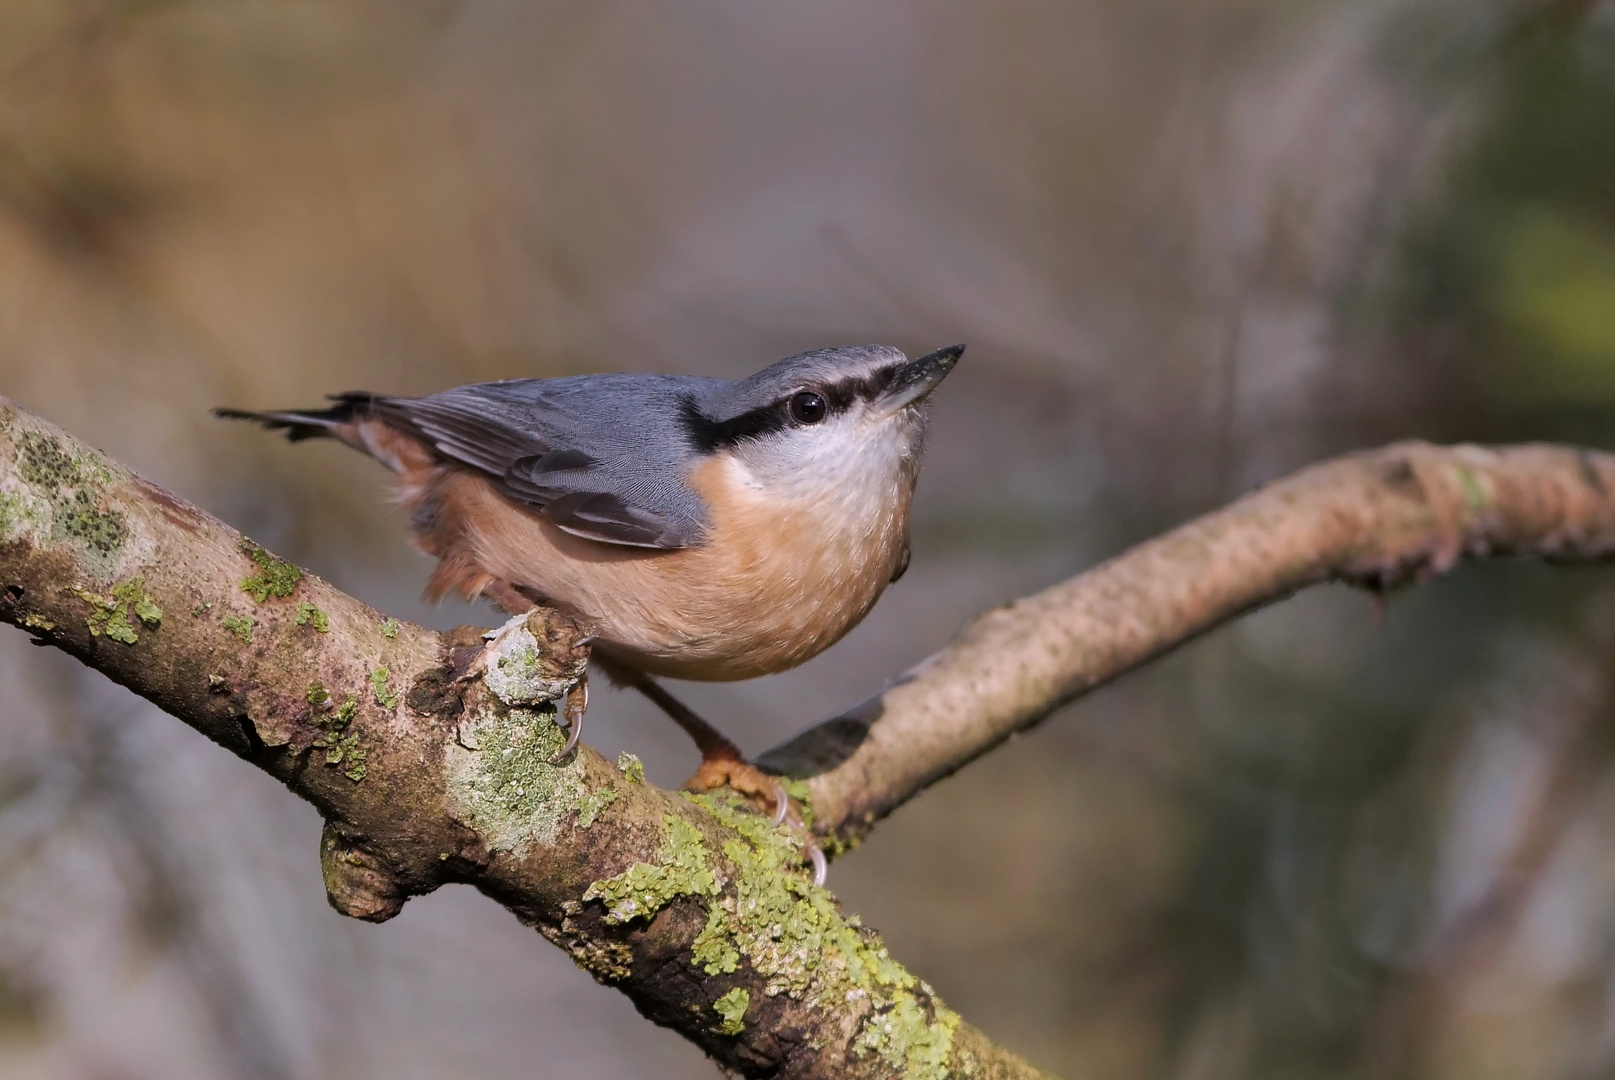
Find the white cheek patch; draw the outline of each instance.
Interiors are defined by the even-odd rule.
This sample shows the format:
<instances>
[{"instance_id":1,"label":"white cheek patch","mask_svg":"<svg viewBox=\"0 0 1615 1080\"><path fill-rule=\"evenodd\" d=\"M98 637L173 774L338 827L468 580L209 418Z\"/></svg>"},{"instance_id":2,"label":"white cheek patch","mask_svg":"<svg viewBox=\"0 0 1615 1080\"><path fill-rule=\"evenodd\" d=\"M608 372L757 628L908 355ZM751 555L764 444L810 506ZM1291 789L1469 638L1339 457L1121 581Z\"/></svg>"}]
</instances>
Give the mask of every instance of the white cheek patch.
<instances>
[{"instance_id":1,"label":"white cheek patch","mask_svg":"<svg viewBox=\"0 0 1615 1080\"><path fill-rule=\"evenodd\" d=\"M838 417L821 426L796 430L742 444L733 451L736 481L765 498L817 504L838 503L856 517L865 501L881 507L891 498L893 487L907 471L915 450L916 425L892 418L872 422L867 416L851 414Z\"/></svg>"}]
</instances>

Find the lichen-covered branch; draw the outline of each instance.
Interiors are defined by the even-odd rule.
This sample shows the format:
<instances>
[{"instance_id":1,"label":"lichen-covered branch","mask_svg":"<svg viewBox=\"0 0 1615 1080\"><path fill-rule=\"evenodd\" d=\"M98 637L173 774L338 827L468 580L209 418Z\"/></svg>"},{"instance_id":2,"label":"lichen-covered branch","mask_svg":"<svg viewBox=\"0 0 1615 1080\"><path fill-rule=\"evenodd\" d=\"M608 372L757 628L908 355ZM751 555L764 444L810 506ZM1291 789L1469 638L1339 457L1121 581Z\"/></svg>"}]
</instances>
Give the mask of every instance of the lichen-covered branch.
<instances>
[{"instance_id":1,"label":"lichen-covered branch","mask_svg":"<svg viewBox=\"0 0 1615 1080\"><path fill-rule=\"evenodd\" d=\"M1226 507L1154 539L1060 585L980 616L964 627L952 643L855 708L804 733L763 757L763 763L804 781L819 831L833 848L855 841L901 803L1079 696L1242 613L1323 581L1343 581L1379 591L1444 572L1466 556L1529 555L1562 560L1599 560L1615 554L1615 456L1569 447L1530 445L1493 449L1471 446L1446 448L1411 442L1338 458L1264 487Z\"/></svg>"},{"instance_id":2,"label":"lichen-covered branch","mask_svg":"<svg viewBox=\"0 0 1615 1080\"><path fill-rule=\"evenodd\" d=\"M319 852L331 903L347 915L379 921L395 915L407 899L450 882L472 883L567 951L596 979L624 990L649 1019L677 1030L736 1073L774 1077L1033 1077L1036 1071L965 1024L803 873L793 840L760 817L722 798L677 795L649 786L633 760L611 764L586 747L556 764L563 741L555 705L581 679L587 657L577 625L544 610L507 624L489 644L478 630L442 635L388 618L281 559L46 423L0 398L0 617L108 675L271 775L317 807L327 821Z\"/></svg>"}]
</instances>

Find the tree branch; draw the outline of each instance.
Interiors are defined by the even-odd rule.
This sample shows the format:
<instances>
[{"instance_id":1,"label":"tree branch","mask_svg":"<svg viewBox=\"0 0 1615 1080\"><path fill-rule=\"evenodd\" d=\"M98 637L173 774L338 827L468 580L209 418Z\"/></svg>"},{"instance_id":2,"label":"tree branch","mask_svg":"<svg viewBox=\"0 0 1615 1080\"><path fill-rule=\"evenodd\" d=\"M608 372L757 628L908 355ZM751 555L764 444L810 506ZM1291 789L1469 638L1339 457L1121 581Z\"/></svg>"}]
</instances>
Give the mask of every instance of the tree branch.
<instances>
[{"instance_id":1,"label":"tree branch","mask_svg":"<svg viewBox=\"0 0 1615 1080\"><path fill-rule=\"evenodd\" d=\"M245 540L227 526L123 469L55 428L0 398L0 617L105 673L277 778L326 817L320 853L331 903L345 914L380 921L444 882L469 882L534 926L599 980L623 989L649 1019L681 1032L727 1067L748 1075L790 1077L1031 1077L1036 1071L964 1023L799 871L792 841L734 802L656 790L630 760L611 765L586 747L560 765L556 703L580 682L587 659L579 627L551 611L512 621L486 647L479 629L440 635L386 617ZM977 618L947 647L859 706L771 751L764 762L805 782L816 830L833 843L853 843L896 806L1071 700L1239 614L1330 579L1382 590L1448 570L1464 556L1525 555L1590 561L1615 554L1615 457L1566 447L1449 448L1407 443L1326 463L1269 486L1060 585Z\"/></svg>"},{"instance_id":2,"label":"tree branch","mask_svg":"<svg viewBox=\"0 0 1615 1080\"><path fill-rule=\"evenodd\" d=\"M585 746L558 766L552 760L564 742L554 707L581 679L587 657L577 626L545 610L507 624L486 651L480 630L441 635L390 619L256 546L222 523L127 471L59 430L0 398L0 618L92 666L270 774L318 808L327 821L319 853L332 905L349 915L381 922L408 900L448 882L469 882L536 928L600 981L621 988L650 1020L675 1029L733 1071L768 1077L1034 1077L1038 1072L961 1021L801 872L795 844L762 818L723 799L677 795L651 787L632 760L614 766Z\"/></svg>"},{"instance_id":3,"label":"tree branch","mask_svg":"<svg viewBox=\"0 0 1615 1080\"><path fill-rule=\"evenodd\" d=\"M876 696L767 753L760 763L806 781L817 830L834 848L856 842L879 820L921 791L1078 697L1241 614L1325 581L1341 581L1380 591L1447 571L1464 556L1533 555L1562 560L1604 560L1615 552L1615 456L1573 448L1544 445L1445 448L1411 442L1338 458L1276 482L1050 589L984 614L967 624L948 647L911 669Z\"/></svg>"}]
</instances>

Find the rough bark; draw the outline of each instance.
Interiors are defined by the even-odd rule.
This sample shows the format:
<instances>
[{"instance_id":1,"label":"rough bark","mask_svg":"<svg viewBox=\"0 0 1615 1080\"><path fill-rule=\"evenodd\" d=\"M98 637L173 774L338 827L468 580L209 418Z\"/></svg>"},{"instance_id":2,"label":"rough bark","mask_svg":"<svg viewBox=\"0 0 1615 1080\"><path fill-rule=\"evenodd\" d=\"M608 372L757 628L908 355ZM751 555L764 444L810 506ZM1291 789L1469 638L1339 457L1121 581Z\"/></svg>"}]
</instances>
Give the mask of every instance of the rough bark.
<instances>
[{"instance_id":1,"label":"rough bark","mask_svg":"<svg viewBox=\"0 0 1615 1080\"><path fill-rule=\"evenodd\" d=\"M582 676L587 657L577 626L545 610L508 624L487 650L478 630L441 636L388 618L246 540L228 526L134 475L61 431L0 398L0 618L69 653L156 704L311 802L327 820L319 852L331 903L347 915L381 922L409 899L451 881L473 884L561 947L598 980L622 989L649 1019L679 1031L731 1071L768 1077L1033 1077L1038 1072L970 1027L887 954L879 939L805 876L794 843L766 820L722 798L677 795L649 786L631 759L613 765L586 747L557 765L551 760L564 743L555 706Z\"/></svg>"},{"instance_id":2,"label":"rough bark","mask_svg":"<svg viewBox=\"0 0 1615 1080\"><path fill-rule=\"evenodd\" d=\"M1084 694L1234 617L1323 581L1341 581L1380 591L1445 572L1465 557L1534 555L1557 560L1606 560L1615 550L1615 456L1570 447L1527 445L1494 449L1409 442L1335 459L1275 482L1059 585L980 616L965 626L950 645L905 673L880 693L763 756L761 763L805 780L818 831L832 849L857 842L877 821L930 785Z\"/></svg>"}]
</instances>

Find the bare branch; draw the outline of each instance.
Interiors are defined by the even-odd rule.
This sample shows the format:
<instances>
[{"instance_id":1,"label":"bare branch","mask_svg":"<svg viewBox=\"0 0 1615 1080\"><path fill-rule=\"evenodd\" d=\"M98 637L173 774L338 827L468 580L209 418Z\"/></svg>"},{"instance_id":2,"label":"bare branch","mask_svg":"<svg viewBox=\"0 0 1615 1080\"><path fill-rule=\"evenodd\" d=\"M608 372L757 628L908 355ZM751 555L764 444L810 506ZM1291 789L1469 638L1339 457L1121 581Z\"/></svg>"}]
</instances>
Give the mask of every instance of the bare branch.
<instances>
[{"instance_id":1,"label":"bare branch","mask_svg":"<svg viewBox=\"0 0 1615 1080\"><path fill-rule=\"evenodd\" d=\"M1615 457L1574 448L1533 444L1492 450L1472 445L1446 448L1410 442L1332 460L1257 490L1229 506L1148 542L1055 587L976 617L945 650L920 663L874 697L766 754L763 764L807 781L818 832L835 842L852 843L897 806L1062 706L1236 616L1324 581L1343 581L1379 591L1447 571L1465 556L1532 555L1562 560L1607 559L1615 549Z\"/></svg>"},{"instance_id":2,"label":"bare branch","mask_svg":"<svg viewBox=\"0 0 1615 1080\"><path fill-rule=\"evenodd\" d=\"M592 976L627 993L647 1018L678 1031L734 1072L769 1077L1034 1077L1038 1072L961 1021L801 872L794 843L764 819L720 798L679 796L647 785L632 761L613 766L586 747L557 765L563 739L554 706L580 680L587 658L577 626L545 610L506 625L488 650L479 631L440 635L390 619L256 546L222 523L127 471L55 428L0 398L0 618L69 653L171 713L314 804L326 819L320 854L331 903L345 914L381 922L408 900L448 882L472 883L568 952Z\"/></svg>"}]
</instances>

